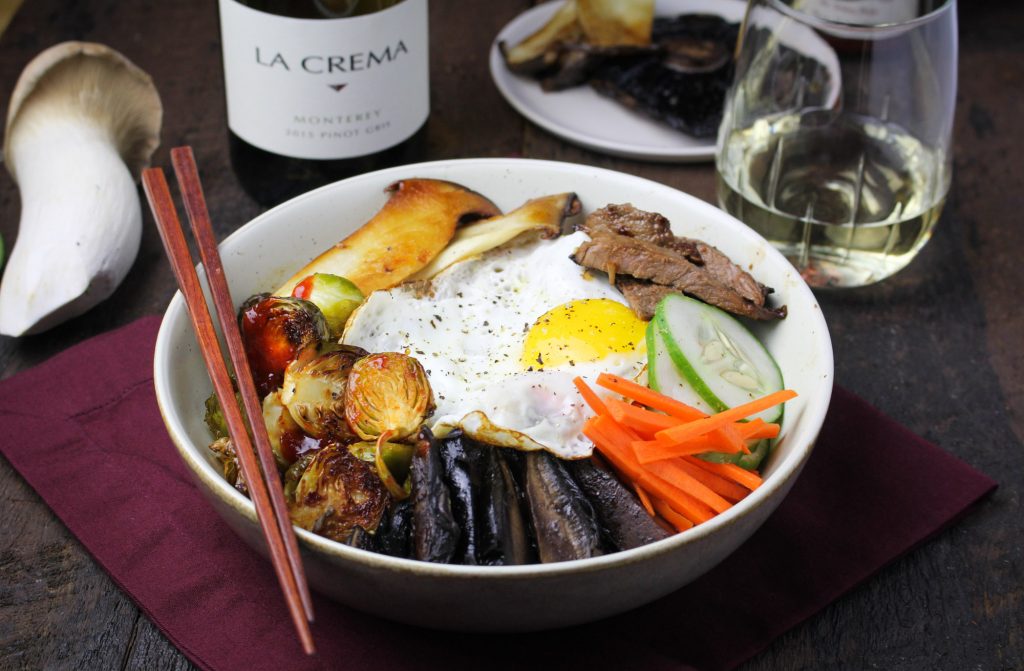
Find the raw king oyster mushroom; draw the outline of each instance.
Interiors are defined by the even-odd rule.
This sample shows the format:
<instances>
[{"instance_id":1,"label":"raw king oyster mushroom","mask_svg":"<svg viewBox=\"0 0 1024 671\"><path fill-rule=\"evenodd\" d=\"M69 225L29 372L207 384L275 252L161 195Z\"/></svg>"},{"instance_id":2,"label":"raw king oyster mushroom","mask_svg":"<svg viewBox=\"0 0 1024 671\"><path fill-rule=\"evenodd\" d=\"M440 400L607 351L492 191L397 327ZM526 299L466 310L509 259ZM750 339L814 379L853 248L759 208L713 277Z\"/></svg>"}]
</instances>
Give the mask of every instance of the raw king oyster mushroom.
<instances>
[{"instance_id":1,"label":"raw king oyster mushroom","mask_svg":"<svg viewBox=\"0 0 1024 671\"><path fill-rule=\"evenodd\" d=\"M80 314L110 296L129 271L138 251L141 235L141 208L135 182L158 144L163 107L150 77L118 52L100 44L67 41L47 49L27 65L16 84L8 109L4 145L4 163L19 187L22 205L18 237L0 285L0 333L13 336L37 333Z\"/></svg>"}]
</instances>

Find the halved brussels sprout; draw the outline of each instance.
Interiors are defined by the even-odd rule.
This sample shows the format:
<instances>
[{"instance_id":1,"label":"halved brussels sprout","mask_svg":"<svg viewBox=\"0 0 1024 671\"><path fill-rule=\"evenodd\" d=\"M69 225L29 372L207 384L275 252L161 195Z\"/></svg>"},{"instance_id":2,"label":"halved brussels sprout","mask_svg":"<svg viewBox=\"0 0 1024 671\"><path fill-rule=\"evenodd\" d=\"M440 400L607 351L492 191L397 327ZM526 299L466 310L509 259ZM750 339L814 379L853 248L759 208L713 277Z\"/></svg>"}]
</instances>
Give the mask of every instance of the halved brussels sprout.
<instances>
[{"instance_id":1,"label":"halved brussels sprout","mask_svg":"<svg viewBox=\"0 0 1024 671\"><path fill-rule=\"evenodd\" d=\"M283 488L286 500L289 504L295 501L295 493L298 483L309 464L317 452L307 452L296 459L288 468L285 472L283 478Z\"/></svg>"},{"instance_id":2,"label":"halved brussels sprout","mask_svg":"<svg viewBox=\"0 0 1024 671\"><path fill-rule=\"evenodd\" d=\"M345 400L347 379L355 362L366 355L366 351L357 347L344 345L339 348L303 362L297 361L286 367L280 398L299 427L310 435L320 438L330 437L345 441L354 438L345 419Z\"/></svg>"},{"instance_id":3,"label":"halved brussels sprout","mask_svg":"<svg viewBox=\"0 0 1024 671\"><path fill-rule=\"evenodd\" d=\"M228 428L219 401L214 391L205 401L205 407L204 420L210 431L214 439L225 438L229 436ZM236 401L240 409L243 408L240 394L235 392Z\"/></svg>"},{"instance_id":4,"label":"halved brussels sprout","mask_svg":"<svg viewBox=\"0 0 1024 671\"><path fill-rule=\"evenodd\" d=\"M325 316L332 340L337 341L341 336L349 315L364 301L364 296L355 284L343 277L326 273L314 273L296 285L292 292L293 297L307 300L315 304Z\"/></svg>"},{"instance_id":5,"label":"halved brussels sprout","mask_svg":"<svg viewBox=\"0 0 1024 671\"><path fill-rule=\"evenodd\" d=\"M357 525L370 533L376 529L391 499L380 479L370 470L369 466L358 459L343 444L331 443L314 453L296 484L289 505L291 519L297 526L334 540L343 542Z\"/></svg>"},{"instance_id":6,"label":"halved brussels sprout","mask_svg":"<svg viewBox=\"0 0 1024 671\"><path fill-rule=\"evenodd\" d=\"M209 445L209 449L214 452L218 460L221 464L224 477L227 482L244 494L248 496L248 489L239 465L236 452L230 438L224 437L219 438Z\"/></svg>"},{"instance_id":7,"label":"halved brussels sprout","mask_svg":"<svg viewBox=\"0 0 1024 671\"><path fill-rule=\"evenodd\" d=\"M365 463L372 464L374 469L391 494L397 499L401 500L408 497L411 484L408 479L414 447L409 445L385 441L359 442L349 445L348 449L358 458Z\"/></svg>"},{"instance_id":8,"label":"halved brussels sprout","mask_svg":"<svg viewBox=\"0 0 1024 671\"><path fill-rule=\"evenodd\" d=\"M267 395L264 399L262 411L263 418L278 467L283 470L289 467L300 454L314 447L318 441L304 433L302 429L294 420L281 399L282 392L278 390Z\"/></svg>"},{"instance_id":9,"label":"halved brussels sprout","mask_svg":"<svg viewBox=\"0 0 1024 671\"><path fill-rule=\"evenodd\" d=\"M239 313L239 325L248 360L258 392L262 397L281 386L286 366L296 361L303 362L315 356L323 344L329 341L329 331L324 316L315 304L301 299L288 297L274 297L267 294L259 294L248 299L242 306Z\"/></svg>"},{"instance_id":10,"label":"halved brussels sprout","mask_svg":"<svg viewBox=\"0 0 1024 671\"><path fill-rule=\"evenodd\" d=\"M349 373L344 404L346 418L351 428L364 440L375 440L382 436L387 440L402 440L416 433L426 418L432 413L435 406L431 389L424 369L416 359L400 353L390 352L370 355L357 360Z\"/></svg>"}]
</instances>

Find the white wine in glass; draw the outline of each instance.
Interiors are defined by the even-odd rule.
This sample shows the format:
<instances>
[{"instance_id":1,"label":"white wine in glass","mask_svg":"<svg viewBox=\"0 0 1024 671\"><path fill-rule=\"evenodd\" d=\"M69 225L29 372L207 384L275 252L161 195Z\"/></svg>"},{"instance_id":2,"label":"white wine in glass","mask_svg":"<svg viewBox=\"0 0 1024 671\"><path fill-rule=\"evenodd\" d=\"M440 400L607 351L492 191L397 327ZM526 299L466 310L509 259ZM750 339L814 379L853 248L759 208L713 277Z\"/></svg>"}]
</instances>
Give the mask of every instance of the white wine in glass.
<instances>
[{"instance_id":1,"label":"white wine in glass","mask_svg":"<svg viewBox=\"0 0 1024 671\"><path fill-rule=\"evenodd\" d=\"M928 240L941 212L950 181L950 141L956 62L955 9L952 2L913 19L891 24L865 26L827 21L839 0L824 1L817 14L803 14L814 9L814 2L802 2L800 13L782 0L752 1L742 35L736 81L728 99L716 156L719 200L722 206L775 244L814 287L857 287L882 280L906 266Z\"/></svg>"}]
</instances>

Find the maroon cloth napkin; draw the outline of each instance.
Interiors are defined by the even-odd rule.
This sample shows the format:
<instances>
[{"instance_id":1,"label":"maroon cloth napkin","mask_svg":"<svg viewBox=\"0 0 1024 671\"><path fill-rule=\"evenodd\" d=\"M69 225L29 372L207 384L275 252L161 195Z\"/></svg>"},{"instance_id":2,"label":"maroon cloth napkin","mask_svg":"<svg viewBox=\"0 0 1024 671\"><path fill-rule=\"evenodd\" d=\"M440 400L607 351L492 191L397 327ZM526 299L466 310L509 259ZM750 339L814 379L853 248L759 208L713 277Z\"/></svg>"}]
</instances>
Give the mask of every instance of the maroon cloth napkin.
<instances>
[{"instance_id":1,"label":"maroon cloth napkin","mask_svg":"<svg viewBox=\"0 0 1024 671\"><path fill-rule=\"evenodd\" d=\"M837 389L817 448L792 492L766 524L740 549L700 580L650 605L601 622L553 632L524 635L474 635L437 632L394 624L316 597L318 658L302 657L270 566L232 533L198 492L165 432L154 398L151 369L158 319L152 316L79 345L0 384L0 449L125 592L192 661L203 669L229 670L358 668L397 669L546 668L728 669L751 657L780 635L941 530L997 485L990 479L903 428L848 392Z\"/></svg>"}]
</instances>

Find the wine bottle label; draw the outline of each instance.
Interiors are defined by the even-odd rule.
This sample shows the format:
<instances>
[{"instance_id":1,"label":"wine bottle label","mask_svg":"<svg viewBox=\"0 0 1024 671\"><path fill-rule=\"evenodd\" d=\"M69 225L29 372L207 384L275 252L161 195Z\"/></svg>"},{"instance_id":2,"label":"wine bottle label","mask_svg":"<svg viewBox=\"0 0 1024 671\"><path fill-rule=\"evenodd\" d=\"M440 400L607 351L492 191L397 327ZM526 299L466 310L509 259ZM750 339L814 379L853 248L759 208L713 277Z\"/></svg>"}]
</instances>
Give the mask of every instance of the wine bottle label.
<instances>
[{"instance_id":1,"label":"wine bottle label","mask_svg":"<svg viewBox=\"0 0 1024 671\"><path fill-rule=\"evenodd\" d=\"M380 152L409 138L426 121L429 111L427 0L405 0L380 12L342 19L296 19L258 11L233 0L219 0L228 123L230 130L247 143L276 154L303 159L343 159Z\"/></svg>"},{"instance_id":2,"label":"wine bottle label","mask_svg":"<svg viewBox=\"0 0 1024 671\"><path fill-rule=\"evenodd\" d=\"M910 20L917 16L917 0L820 0L809 6L804 5L804 11L810 9L813 14L822 19L856 25L877 25L898 23Z\"/></svg>"}]
</instances>

